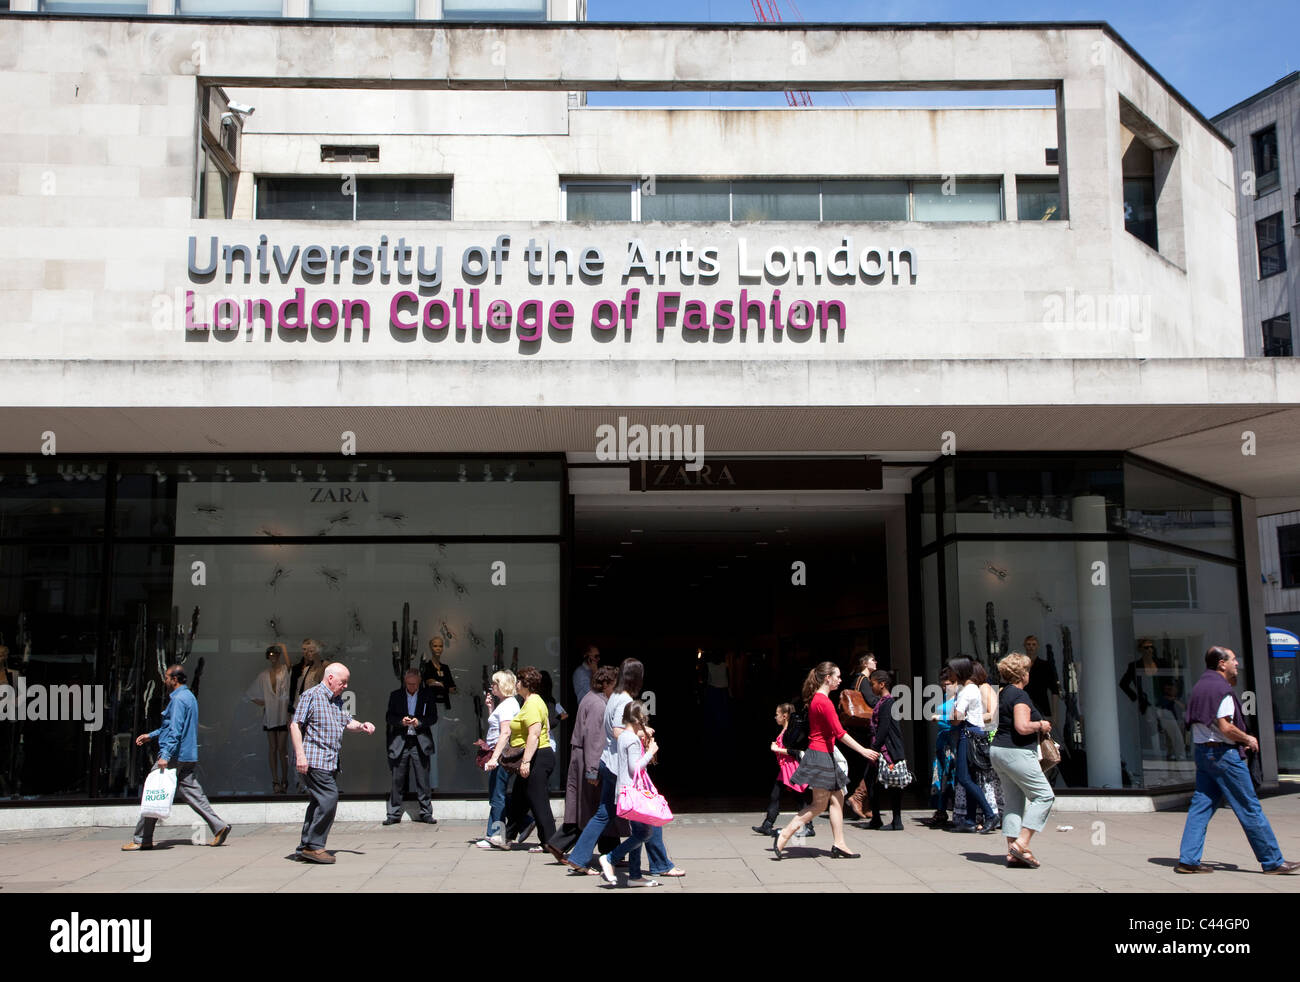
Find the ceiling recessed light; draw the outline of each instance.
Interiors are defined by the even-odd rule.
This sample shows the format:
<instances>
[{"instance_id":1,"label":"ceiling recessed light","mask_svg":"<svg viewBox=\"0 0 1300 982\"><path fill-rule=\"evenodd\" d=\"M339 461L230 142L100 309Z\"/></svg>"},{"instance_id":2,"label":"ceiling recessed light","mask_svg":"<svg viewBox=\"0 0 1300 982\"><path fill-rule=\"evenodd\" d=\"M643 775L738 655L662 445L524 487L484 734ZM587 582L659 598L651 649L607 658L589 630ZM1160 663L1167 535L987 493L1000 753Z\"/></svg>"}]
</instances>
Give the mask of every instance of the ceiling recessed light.
<instances>
[{"instance_id":1,"label":"ceiling recessed light","mask_svg":"<svg viewBox=\"0 0 1300 982\"><path fill-rule=\"evenodd\" d=\"M629 529L630 532L635 534L639 534L643 533L643 529Z\"/></svg>"},{"instance_id":2,"label":"ceiling recessed light","mask_svg":"<svg viewBox=\"0 0 1300 982\"><path fill-rule=\"evenodd\" d=\"M634 543L633 542L629 540L630 541L621 541L620 544L622 546L633 545Z\"/></svg>"}]
</instances>

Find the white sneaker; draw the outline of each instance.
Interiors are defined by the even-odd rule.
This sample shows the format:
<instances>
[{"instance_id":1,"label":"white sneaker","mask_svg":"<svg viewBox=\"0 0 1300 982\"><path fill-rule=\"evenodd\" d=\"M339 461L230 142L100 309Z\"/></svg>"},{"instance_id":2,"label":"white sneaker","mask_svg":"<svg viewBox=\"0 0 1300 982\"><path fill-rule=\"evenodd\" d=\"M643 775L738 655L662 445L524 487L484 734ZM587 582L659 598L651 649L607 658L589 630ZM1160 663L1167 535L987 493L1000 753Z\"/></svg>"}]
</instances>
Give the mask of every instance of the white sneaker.
<instances>
[{"instance_id":1,"label":"white sneaker","mask_svg":"<svg viewBox=\"0 0 1300 982\"><path fill-rule=\"evenodd\" d=\"M658 887L662 884L657 880L649 878L639 878L628 880L628 887L649 888Z\"/></svg>"},{"instance_id":2,"label":"white sneaker","mask_svg":"<svg viewBox=\"0 0 1300 982\"><path fill-rule=\"evenodd\" d=\"M478 840L475 844L477 848L486 850L492 848L492 844L487 838Z\"/></svg>"},{"instance_id":3,"label":"white sneaker","mask_svg":"<svg viewBox=\"0 0 1300 982\"><path fill-rule=\"evenodd\" d=\"M489 836L486 841L488 842L489 846L504 850L509 850L509 845L502 834L497 835Z\"/></svg>"},{"instance_id":4,"label":"white sneaker","mask_svg":"<svg viewBox=\"0 0 1300 982\"><path fill-rule=\"evenodd\" d=\"M606 855L601 854L598 858L601 873L606 882L612 885L617 885L617 878L613 866Z\"/></svg>"}]
</instances>

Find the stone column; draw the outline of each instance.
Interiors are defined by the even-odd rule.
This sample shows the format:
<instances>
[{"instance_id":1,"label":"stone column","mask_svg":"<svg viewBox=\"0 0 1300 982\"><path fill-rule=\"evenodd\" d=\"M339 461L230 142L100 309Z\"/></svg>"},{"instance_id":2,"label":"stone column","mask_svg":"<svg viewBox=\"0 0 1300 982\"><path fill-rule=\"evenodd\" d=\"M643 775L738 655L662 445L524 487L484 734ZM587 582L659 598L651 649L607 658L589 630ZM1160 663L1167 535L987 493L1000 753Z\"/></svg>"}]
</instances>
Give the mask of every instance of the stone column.
<instances>
[{"instance_id":1,"label":"stone column","mask_svg":"<svg viewBox=\"0 0 1300 982\"><path fill-rule=\"evenodd\" d=\"M1080 541L1075 543L1076 583L1079 630L1074 646L1074 658L1079 675L1079 708L1083 723L1089 787L1097 788L1122 788L1121 756L1117 696L1119 692L1116 676L1110 579L1109 543L1104 541ZM1089 495L1073 498L1073 524L1075 533L1104 533L1106 529L1106 502L1103 496ZM1094 585L1094 563L1104 563L1105 585Z\"/></svg>"}]
</instances>

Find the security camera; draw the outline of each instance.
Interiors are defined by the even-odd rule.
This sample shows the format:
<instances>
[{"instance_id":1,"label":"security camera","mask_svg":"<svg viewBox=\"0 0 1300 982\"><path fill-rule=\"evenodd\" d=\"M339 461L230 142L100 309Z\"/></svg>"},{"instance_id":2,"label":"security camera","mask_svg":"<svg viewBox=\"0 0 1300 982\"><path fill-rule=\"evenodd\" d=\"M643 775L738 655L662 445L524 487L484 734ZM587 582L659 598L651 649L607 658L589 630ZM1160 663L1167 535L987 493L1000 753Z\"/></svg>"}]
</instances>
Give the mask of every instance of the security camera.
<instances>
[{"instance_id":1,"label":"security camera","mask_svg":"<svg viewBox=\"0 0 1300 982\"><path fill-rule=\"evenodd\" d=\"M255 112L255 107L235 102L228 103L228 110L222 114L221 119L222 125L229 126L234 126L251 115Z\"/></svg>"}]
</instances>

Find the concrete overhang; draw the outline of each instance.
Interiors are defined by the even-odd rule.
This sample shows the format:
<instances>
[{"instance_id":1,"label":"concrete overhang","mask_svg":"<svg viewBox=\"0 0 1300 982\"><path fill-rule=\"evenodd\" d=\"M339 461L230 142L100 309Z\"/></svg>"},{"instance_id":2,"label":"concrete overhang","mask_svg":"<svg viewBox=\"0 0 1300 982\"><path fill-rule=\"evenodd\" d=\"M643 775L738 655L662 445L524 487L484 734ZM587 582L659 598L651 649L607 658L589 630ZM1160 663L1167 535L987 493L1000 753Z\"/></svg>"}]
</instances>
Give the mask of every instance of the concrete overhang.
<instances>
[{"instance_id":1,"label":"concrete overhang","mask_svg":"<svg viewBox=\"0 0 1300 982\"><path fill-rule=\"evenodd\" d=\"M47 405L0 408L0 453L37 453L46 430L57 433L59 453L338 453L342 431L356 433L359 452L591 452L598 427L625 415L630 422L703 424L709 452L929 452L938 457L945 433L953 433L958 453L986 451L1130 451L1253 497L1276 498L1295 494L1300 465L1300 366L1288 359L1194 359L1161 361L1079 360L624 363L549 360L511 363L404 361L358 362L8 362L0 367L0 392L40 392Z\"/></svg>"}]
</instances>

